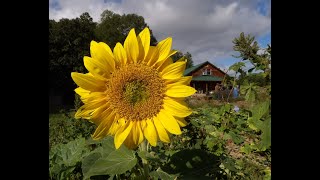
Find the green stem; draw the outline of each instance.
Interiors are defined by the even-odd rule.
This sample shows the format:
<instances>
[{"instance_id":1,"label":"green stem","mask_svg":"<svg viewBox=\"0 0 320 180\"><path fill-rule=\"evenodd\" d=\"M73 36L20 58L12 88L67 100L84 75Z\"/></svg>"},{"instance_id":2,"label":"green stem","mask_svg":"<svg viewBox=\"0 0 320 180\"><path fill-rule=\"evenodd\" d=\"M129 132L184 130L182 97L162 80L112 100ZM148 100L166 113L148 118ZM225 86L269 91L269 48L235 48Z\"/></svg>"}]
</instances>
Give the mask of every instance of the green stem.
<instances>
[{"instance_id":1,"label":"green stem","mask_svg":"<svg viewBox=\"0 0 320 180\"><path fill-rule=\"evenodd\" d=\"M149 176L149 172L148 161L146 159L142 158L142 162L144 171L144 175L147 180ZM143 151L148 152L148 145L146 140L144 140L140 145L140 151Z\"/></svg>"}]
</instances>

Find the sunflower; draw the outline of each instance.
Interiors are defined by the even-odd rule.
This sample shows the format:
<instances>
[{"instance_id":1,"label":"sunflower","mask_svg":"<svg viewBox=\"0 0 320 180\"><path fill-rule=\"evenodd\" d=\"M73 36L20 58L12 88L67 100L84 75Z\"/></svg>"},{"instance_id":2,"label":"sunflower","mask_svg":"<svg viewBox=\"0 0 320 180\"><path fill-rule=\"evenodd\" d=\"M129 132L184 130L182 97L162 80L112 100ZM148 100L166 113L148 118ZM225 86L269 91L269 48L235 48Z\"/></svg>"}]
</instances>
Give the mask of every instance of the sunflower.
<instances>
[{"instance_id":1,"label":"sunflower","mask_svg":"<svg viewBox=\"0 0 320 180\"><path fill-rule=\"evenodd\" d=\"M131 29L127 37L124 42L124 45L117 43L112 51L108 45L102 42L91 41L90 48L91 57L84 56L84 66L90 72L85 74L74 72L71 73L71 77L79 87L75 89L75 93L79 94L84 105L79 108L75 115L75 118L84 118L98 125L92 137L95 141L109 135L114 136L114 144L117 149L123 144L132 149L137 147L146 138L152 146L156 146L158 140L168 143L170 142L169 134L180 135L181 131L180 127L184 127L187 124L184 118L192 113L184 101L185 98L193 94L197 91L189 86L192 76L183 77L183 73L187 62L181 59L174 63L171 57L176 51L171 50L172 38L168 37L160 42L155 46L150 46L150 31L146 27L137 37L134 29Z\"/></svg>"}]
</instances>

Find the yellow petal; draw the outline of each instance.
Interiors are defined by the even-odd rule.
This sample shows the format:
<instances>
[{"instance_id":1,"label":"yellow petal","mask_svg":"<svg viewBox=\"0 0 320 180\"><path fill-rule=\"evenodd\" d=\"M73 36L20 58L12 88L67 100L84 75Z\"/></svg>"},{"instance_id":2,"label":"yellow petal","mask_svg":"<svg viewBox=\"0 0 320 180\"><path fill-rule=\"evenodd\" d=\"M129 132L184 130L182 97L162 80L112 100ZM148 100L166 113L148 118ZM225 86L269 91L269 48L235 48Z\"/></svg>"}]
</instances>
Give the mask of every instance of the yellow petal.
<instances>
[{"instance_id":1,"label":"yellow petal","mask_svg":"<svg viewBox=\"0 0 320 180\"><path fill-rule=\"evenodd\" d=\"M153 46L150 46L149 49L148 53L145 59L145 63L146 61L148 66L153 66L157 61L159 57L159 52L157 48Z\"/></svg>"},{"instance_id":2,"label":"yellow petal","mask_svg":"<svg viewBox=\"0 0 320 180\"><path fill-rule=\"evenodd\" d=\"M179 125L175 119L171 114L166 111L162 109L159 113L158 116L157 116L160 121L166 130L171 133L174 134L178 135L182 133L180 128Z\"/></svg>"},{"instance_id":3,"label":"yellow petal","mask_svg":"<svg viewBox=\"0 0 320 180\"><path fill-rule=\"evenodd\" d=\"M112 123L110 128L108 132L108 135L110 135L114 136L118 130L118 129L123 125L119 123L119 120L123 119L122 117L121 119L117 113L114 118L114 121Z\"/></svg>"},{"instance_id":4,"label":"yellow petal","mask_svg":"<svg viewBox=\"0 0 320 180\"><path fill-rule=\"evenodd\" d=\"M180 101L180 100L168 97L164 97L163 101L163 105L164 109L168 111L173 115L179 117L184 117L189 116L192 112L192 110L188 108L186 103L184 101Z\"/></svg>"},{"instance_id":5,"label":"yellow petal","mask_svg":"<svg viewBox=\"0 0 320 180\"><path fill-rule=\"evenodd\" d=\"M165 80L165 85L166 83L168 89L170 86L185 85L190 85L191 79L192 81L192 76L183 76L183 77L176 79L169 79Z\"/></svg>"},{"instance_id":6,"label":"yellow petal","mask_svg":"<svg viewBox=\"0 0 320 180\"><path fill-rule=\"evenodd\" d=\"M103 42L99 42L98 44L104 48L113 59L113 54L111 49L107 44Z\"/></svg>"},{"instance_id":7,"label":"yellow petal","mask_svg":"<svg viewBox=\"0 0 320 180\"><path fill-rule=\"evenodd\" d=\"M127 55L125 50L121 44L119 43L118 42L114 48L114 56L117 61L120 62L121 65L123 65L127 63Z\"/></svg>"},{"instance_id":8,"label":"yellow petal","mask_svg":"<svg viewBox=\"0 0 320 180\"><path fill-rule=\"evenodd\" d=\"M75 89L75 92L81 97L85 97L89 95L90 93L91 92L80 87L79 87Z\"/></svg>"},{"instance_id":9,"label":"yellow petal","mask_svg":"<svg viewBox=\"0 0 320 180\"><path fill-rule=\"evenodd\" d=\"M158 61L155 65L158 71L161 72L168 66L174 63L173 62L173 61L171 57L168 57L168 58L162 61Z\"/></svg>"},{"instance_id":10,"label":"yellow petal","mask_svg":"<svg viewBox=\"0 0 320 180\"><path fill-rule=\"evenodd\" d=\"M179 51L176 50L171 50L169 53L168 57L172 56L173 55Z\"/></svg>"},{"instance_id":11,"label":"yellow petal","mask_svg":"<svg viewBox=\"0 0 320 180\"><path fill-rule=\"evenodd\" d=\"M88 105L84 105L80 107L75 114L74 118L75 117L77 119L83 118L86 119L90 119L91 113L96 109L91 109L93 108L89 109L85 107Z\"/></svg>"},{"instance_id":12,"label":"yellow petal","mask_svg":"<svg viewBox=\"0 0 320 180\"><path fill-rule=\"evenodd\" d=\"M157 135L158 137L156 129L153 123L149 118L148 120L146 120L147 125L144 129L143 131L144 133L145 138L147 139L152 146L156 146L157 144Z\"/></svg>"},{"instance_id":13,"label":"yellow petal","mask_svg":"<svg viewBox=\"0 0 320 180\"><path fill-rule=\"evenodd\" d=\"M133 135L134 135L133 131L130 131L129 135L127 137L124 142L125 146L130 149L133 149L137 147L138 146L134 143L133 139Z\"/></svg>"},{"instance_id":14,"label":"yellow petal","mask_svg":"<svg viewBox=\"0 0 320 180\"><path fill-rule=\"evenodd\" d=\"M134 123L133 121L133 126L132 130L133 134L133 140L136 145L140 144L143 140L143 134L140 126L140 122L139 121L135 121Z\"/></svg>"},{"instance_id":15,"label":"yellow petal","mask_svg":"<svg viewBox=\"0 0 320 180\"><path fill-rule=\"evenodd\" d=\"M84 65L88 71L94 75L95 76L101 76L101 78L109 78L111 73L110 69L104 64L100 63L102 62L97 60L96 59L85 56L84 57Z\"/></svg>"},{"instance_id":16,"label":"yellow petal","mask_svg":"<svg viewBox=\"0 0 320 180\"><path fill-rule=\"evenodd\" d=\"M183 85L176 85L178 86L173 86L169 87L165 93L167 96L174 97L187 97L193 95L196 91L195 89L189 86Z\"/></svg>"},{"instance_id":17,"label":"yellow petal","mask_svg":"<svg viewBox=\"0 0 320 180\"><path fill-rule=\"evenodd\" d=\"M169 143L170 141L169 135L168 134L166 130L160 121L157 117L153 117L152 121L153 121L154 124L157 131L157 133L159 137L159 139L163 142Z\"/></svg>"},{"instance_id":18,"label":"yellow petal","mask_svg":"<svg viewBox=\"0 0 320 180\"><path fill-rule=\"evenodd\" d=\"M118 149L122 144L127 137L131 130L133 126L133 125L132 121L128 121L126 124L121 127L120 128L120 129L116 132L114 140L115 148Z\"/></svg>"},{"instance_id":19,"label":"yellow petal","mask_svg":"<svg viewBox=\"0 0 320 180\"><path fill-rule=\"evenodd\" d=\"M88 74L84 74L80 73L72 72L71 75L72 78L77 85L86 90L93 91L104 91L105 89L105 85L104 81L99 80Z\"/></svg>"},{"instance_id":20,"label":"yellow petal","mask_svg":"<svg viewBox=\"0 0 320 180\"><path fill-rule=\"evenodd\" d=\"M163 79L177 79L181 77L181 75L182 77L186 66L186 62L177 62L172 64L171 64L165 67L161 73Z\"/></svg>"},{"instance_id":21,"label":"yellow petal","mask_svg":"<svg viewBox=\"0 0 320 180\"><path fill-rule=\"evenodd\" d=\"M150 44L150 32L148 28L146 28L148 27L144 28L144 30L140 32L137 38L138 38L138 40L139 46L143 46L141 47L139 47L139 59L141 60L145 59L145 58L147 55L149 50Z\"/></svg>"},{"instance_id":22,"label":"yellow petal","mask_svg":"<svg viewBox=\"0 0 320 180\"><path fill-rule=\"evenodd\" d=\"M111 49L110 52L109 49L111 48L107 48L107 46L109 46L102 42L98 43L94 41L91 41L90 47L90 51L91 57L97 60L98 61L100 61L100 63L105 65L110 72L113 72L115 68L115 63L114 58L112 53L110 54Z\"/></svg>"},{"instance_id":23,"label":"yellow petal","mask_svg":"<svg viewBox=\"0 0 320 180\"><path fill-rule=\"evenodd\" d=\"M143 130L147 125L146 120L141 120L140 122L141 130Z\"/></svg>"},{"instance_id":24,"label":"yellow petal","mask_svg":"<svg viewBox=\"0 0 320 180\"><path fill-rule=\"evenodd\" d=\"M95 131L93 135L92 136L93 140L98 140L106 136L107 136L109 130L114 120L115 113L113 112L112 112L106 117L105 117L102 119L100 124L98 124L98 126Z\"/></svg>"},{"instance_id":25,"label":"yellow petal","mask_svg":"<svg viewBox=\"0 0 320 180\"><path fill-rule=\"evenodd\" d=\"M111 108L109 103L105 103L105 104L98 108L92 113L91 120L92 121L96 124L100 124L100 123L102 120L103 119L110 115L113 110L111 109L113 108Z\"/></svg>"},{"instance_id":26,"label":"yellow petal","mask_svg":"<svg viewBox=\"0 0 320 180\"><path fill-rule=\"evenodd\" d=\"M172 42L172 38L170 37L167 38L159 42L156 47L158 48L160 56L159 57L159 61L161 61L165 59L167 59L168 56L171 50Z\"/></svg>"},{"instance_id":27,"label":"yellow petal","mask_svg":"<svg viewBox=\"0 0 320 180\"><path fill-rule=\"evenodd\" d=\"M176 120L181 127L184 127L188 125L188 124L184 119L184 118L179 117L175 117Z\"/></svg>"},{"instance_id":28,"label":"yellow petal","mask_svg":"<svg viewBox=\"0 0 320 180\"><path fill-rule=\"evenodd\" d=\"M125 49L127 54L127 58L131 60L132 62L136 63L139 55L139 50L138 41L135 32L134 28L132 28L129 33L124 43L124 49Z\"/></svg>"},{"instance_id":29,"label":"yellow petal","mask_svg":"<svg viewBox=\"0 0 320 180\"><path fill-rule=\"evenodd\" d=\"M141 121L138 121L137 124L138 124L138 128L140 132L139 136L138 145L142 143L144 139L144 137L141 125Z\"/></svg>"}]
</instances>

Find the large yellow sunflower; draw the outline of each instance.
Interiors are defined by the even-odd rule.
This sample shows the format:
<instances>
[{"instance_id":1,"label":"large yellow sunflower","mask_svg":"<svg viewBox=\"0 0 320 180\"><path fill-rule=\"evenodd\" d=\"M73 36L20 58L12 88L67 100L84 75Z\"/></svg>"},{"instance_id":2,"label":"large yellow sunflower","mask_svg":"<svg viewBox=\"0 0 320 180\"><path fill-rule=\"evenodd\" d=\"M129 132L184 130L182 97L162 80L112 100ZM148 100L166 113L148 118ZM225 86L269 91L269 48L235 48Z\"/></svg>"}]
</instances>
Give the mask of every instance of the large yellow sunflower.
<instances>
[{"instance_id":1,"label":"large yellow sunflower","mask_svg":"<svg viewBox=\"0 0 320 180\"><path fill-rule=\"evenodd\" d=\"M184 98L190 96L196 92L195 88L190 87L191 76L183 77L183 73L187 62L181 60L174 63L170 56L177 52L171 50L172 38L167 38L158 43L157 46L150 46L150 31L146 27L137 37L134 29L131 29L125 41L123 46L118 42L112 51L106 43L91 41L90 48L91 57L84 56L84 64L89 73L85 74L74 72L71 73L72 78L79 87L75 89L75 92L80 95L84 105L78 109L75 115L76 118L85 118L95 123L97 127L92 137L97 140L108 135L115 135L114 143L117 150L123 143L129 148L135 148L146 138L152 146L156 146L158 139L169 144L170 140L168 133L177 135L181 134L180 128L186 125L184 118L193 112L186 105Z\"/></svg>"}]
</instances>

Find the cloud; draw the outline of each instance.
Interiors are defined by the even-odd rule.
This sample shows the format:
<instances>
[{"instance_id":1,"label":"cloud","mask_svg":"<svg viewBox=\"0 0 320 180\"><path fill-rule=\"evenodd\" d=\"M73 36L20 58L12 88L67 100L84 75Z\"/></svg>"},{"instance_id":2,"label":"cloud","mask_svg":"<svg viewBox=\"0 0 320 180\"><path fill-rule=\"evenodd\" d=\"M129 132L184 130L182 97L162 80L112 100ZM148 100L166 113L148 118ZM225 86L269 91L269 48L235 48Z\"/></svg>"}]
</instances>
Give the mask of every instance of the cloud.
<instances>
[{"instance_id":1,"label":"cloud","mask_svg":"<svg viewBox=\"0 0 320 180\"><path fill-rule=\"evenodd\" d=\"M191 52L195 64L201 63L207 60L214 63L235 53L232 48L232 40L242 32L246 34L250 34L256 37L263 36L271 31L270 4L270 0L250 0L242 1L220 0L203 0L199 1L191 0L116 0L111 1L107 0L49 0L49 4L57 4L54 6L49 6L49 18L57 20L61 18L73 18L78 17L84 12L88 12L94 21L98 22L100 18L100 14L107 9L111 10L116 13L123 14L135 13L144 17L146 22L152 30L158 41L170 36L173 38L173 48L180 50L184 53Z\"/></svg>"}]
</instances>

